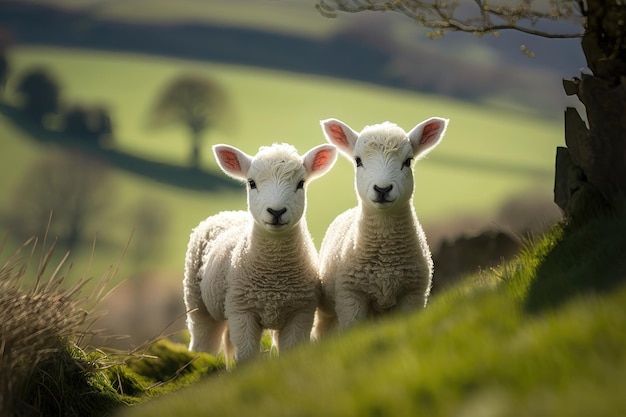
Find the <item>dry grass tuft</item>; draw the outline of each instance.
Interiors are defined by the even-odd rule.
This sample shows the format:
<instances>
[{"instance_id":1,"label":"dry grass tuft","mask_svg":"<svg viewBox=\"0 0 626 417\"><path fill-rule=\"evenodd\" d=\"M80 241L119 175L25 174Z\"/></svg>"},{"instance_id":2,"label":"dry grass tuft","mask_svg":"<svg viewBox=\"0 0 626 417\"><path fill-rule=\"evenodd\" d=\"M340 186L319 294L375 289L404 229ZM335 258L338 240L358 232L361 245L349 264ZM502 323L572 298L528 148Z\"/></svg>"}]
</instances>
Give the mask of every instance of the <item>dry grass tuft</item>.
<instances>
[{"instance_id":1,"label":"dry grass tuft","mask_svg":"<svg viewBox=\"0 0 626 417\"><path fill-rule=\"evenodd\" d=\"M41 407L49 402L46 397L64 395L63 391L55 390L53 386L62 383L60 375L53 374L57 368L61 373L73 369L78 376L88 378L89 370L95 367L86 358L80 359L80 355L68 354L71 350L83 354L79 347L92 333L90 329L97 317L89 314L90 309L101 299L113 273L98 280L91 295L82 296L81 292L89 279L81 278L71 285L66 282L66 275L72 268L67 263L69 252L54 266L52 261L56 242L46 245L46 235L41 242L36 238L30 239L0 266L0 415L40 415ZM55 397L52 401L60 413L63 406L63 400ZM33 272L28 269L33 265L37 266ZM0 248L0 256L4 250L4 243Z\"/></svg>"}]
</instances>

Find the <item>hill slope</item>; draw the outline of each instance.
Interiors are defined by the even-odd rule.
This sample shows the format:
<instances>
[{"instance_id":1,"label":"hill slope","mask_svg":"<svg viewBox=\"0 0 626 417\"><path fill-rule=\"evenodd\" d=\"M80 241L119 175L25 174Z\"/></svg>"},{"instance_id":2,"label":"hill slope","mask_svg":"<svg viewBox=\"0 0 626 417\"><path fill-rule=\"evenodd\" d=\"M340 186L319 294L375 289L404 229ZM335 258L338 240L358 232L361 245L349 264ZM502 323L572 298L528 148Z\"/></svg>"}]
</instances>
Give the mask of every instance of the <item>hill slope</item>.
<instances>
[{"instance_id":1,"label":"hill slope","mask_svg":"<svg viewBox=\"0 0 626 417\"><path fill-rule=\"evenodd\" d=\"M159 0L124 2L21 1L8 0L0 4L0 27L21 45L48 45L149 54L260 67L364 81L385 86L445 95L472 101L512 101L523 104L545 117L558 117L566 99L561 88L561 78L574 75L584 64L579 42L571 39L550 40L509 32L493 39L478 40L468 34L453 34L437 41L430 41L414 22L395 13L342 16L330 22L315 11L313 0L256 4L248 1L230 2L178 1L174 7L171 2ZM521 44L536 52L536 59L530 60L518 51Z\"/></svg>"},{"instance_id":2,"label":"hill slope","mask_svg":"<svg viewBox=\"0 0 626 417\"><path fill-rule=\"evenodd\" d=\"M476 280L488 285L467 285L434 300L424 312L361 326L342 336L305 347L276 359L258 361L242 366L231 374L210 379L188 389L131 409L121 415L130 416L180 415L259 416L397 416L418 415L441 416L584 416L614 416L626 409L624 373L626 369L625 343L626 261L618 254L626 252L626 221L624 215L609 219L591 221L582 228L558 227L531 247L515 262L494 273L484 274Z\"/></svg>"}]
</instances>

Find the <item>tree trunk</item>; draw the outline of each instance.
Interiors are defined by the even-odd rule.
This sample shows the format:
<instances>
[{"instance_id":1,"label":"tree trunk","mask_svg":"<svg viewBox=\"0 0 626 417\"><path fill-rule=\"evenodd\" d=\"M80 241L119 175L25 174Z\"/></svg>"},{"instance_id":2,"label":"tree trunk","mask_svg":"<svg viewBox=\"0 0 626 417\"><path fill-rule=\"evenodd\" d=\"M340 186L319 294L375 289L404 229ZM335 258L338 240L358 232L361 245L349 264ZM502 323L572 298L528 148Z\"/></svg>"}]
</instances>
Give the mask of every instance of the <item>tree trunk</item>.
<instances>
[{"instance_id":1,"label":"tree trunk","mask_svg":"<svg viewBox=\"0 0 626 417\"><path fill-rule=\"evenodd\" d=\"M192 149L190 161L190 166L194 169L199 170L200 168L201 140L202 136L201 132L196 130L192 130L191 135L192 133Z\"/></svg>"},{"instance_id":2,"label":"tree trunk","mask_svg":"<svg viewBox=\"0 0 626 417\"><path fill-rule=\"evenodd\" d=\"M582 45L588 67L594 75L582 73L580 78L564 80L564 89L568 95L576 95L585 107L587 118L586 125L575 108L567 108L565 115L565 137L567 148L559 148L557 152L555 184L555 201L568 217L581 218L588 215L590 210L616 207L622 204L626 196L626 8L620 0L589 0L584 13L587 19Z\"/></svg>"}]
</instances>

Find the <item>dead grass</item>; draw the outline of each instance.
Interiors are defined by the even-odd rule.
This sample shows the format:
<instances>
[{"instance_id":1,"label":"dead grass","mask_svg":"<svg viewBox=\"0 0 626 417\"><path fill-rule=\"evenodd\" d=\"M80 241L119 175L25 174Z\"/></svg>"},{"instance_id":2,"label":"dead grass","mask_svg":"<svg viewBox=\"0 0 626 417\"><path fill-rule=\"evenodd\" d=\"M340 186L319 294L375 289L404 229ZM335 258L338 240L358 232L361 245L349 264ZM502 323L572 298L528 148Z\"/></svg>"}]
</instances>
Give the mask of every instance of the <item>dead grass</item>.
<instances>
[{"instance_id":1,"label":"dead grass","mask_svg":"<svg viewBox=\"0 0 626 417\"><path fill-rule=\"evenodd\" d=\"M91 329L98 317L88 313L105 294L105 289L115 273L114 268L98 280L91 293L83 296L82 292L89 279L82 277L70 284L66 278L73 268L68 261L69 252L65 254L57 264L51 263L57 242L47 243L47 233L41 239L35 237L28 240L0 266L0 415L85 415L86 408L103 402L95 400L88 392L102 394L94 379L96 374L91 371L97 368L95 359L89 357L79 346L86 343L93 333ZM69 387L83 384L86 389L78 390ZM0 255L4 255L4 242L0 248ZM74 396L77 391L82 399Z\"/></svg>"},{"instance_id":2,"label":"dead grass","mask_svg":"<svg viewBox=\"0 0 626 417\"><path fill-rule=\"evenodd\" d=\"M87 272L77 279L68 278L73 269L67 252L57 264L55 255L56 242L47 243L47 233L42 239L31 238L0 264L0 416L73 416L90 417L110 415L119 407L136 403L195 382L209 374L226 369L223 360L210 355L187 352L186 347L164 340L170 336L171 323L158 334L131 350L123 351L101 350L93 347L93 343L105 336L95 329L101 316L97 308L112 290L108 289L117 272L126 250L122 254L119 263L91 282ZM0 256L4 255L5 243L0 248Z\"/></svg>"}]
</instances>

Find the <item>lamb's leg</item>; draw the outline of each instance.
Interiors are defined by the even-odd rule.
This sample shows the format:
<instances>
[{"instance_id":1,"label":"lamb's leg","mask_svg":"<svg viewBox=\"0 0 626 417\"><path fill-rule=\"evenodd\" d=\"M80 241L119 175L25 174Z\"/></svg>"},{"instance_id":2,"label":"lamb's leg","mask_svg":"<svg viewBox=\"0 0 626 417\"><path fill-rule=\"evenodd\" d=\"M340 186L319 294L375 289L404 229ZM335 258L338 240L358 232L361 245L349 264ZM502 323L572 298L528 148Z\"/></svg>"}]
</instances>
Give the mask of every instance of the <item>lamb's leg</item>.
<instances>
[{"instance_id":1,"label":"lamb's leg","mask_svg":"<svg viewBox=\"0 0 626 417\"><path fill-rule=\"evenodd\" d=\"M277 345L279 353L283 350L288 350L301 343L303 343L309 340L311 331L313 325L314 313L310 311L302 311L297 313L296 313L288 320L283 328L278 332L278 345Z\"/></svg>"},{"instance_id":2,"label":"lamb's leg","mask_svg":"<svg viewBox=\"0 0 626 417\"><path fill-rule=\"evenodd\" d=\"M236 362L240 362L253 357L260 352L260 343L263 330L254 313L238 313L229 315L228 323L230 335L230 339L235 349L234 357Z\"/></svg>"},{"instance_id":3,"label":"lamb's leg","mask_svg":"<svg viewBox=\"0 0 626 417\"><path fill-rule=\"evenodd\" d=\"M427 297L423 291L415 291L413 292L408 292L400 296L397 302L396 308L401 311L406 312L425 307L427 302Z\"/></svg>"},{"instance_id":4,"label":"lamb's leg","mask_svg":"<svg viewBox=\"0 0 626 417\"><path fill-rule=\"evenodd\" d=\"M226 322L221 320L215 320L209 313L202 299L198 282L190 276L197 276L197 272L194 268L192 272L186 271L186 276L184 280L184 300L187 311L187 326L190 332L191 338L189 350L206 352L215 355L219 353L221 347L222 335L225 329Z\"/></svg>"},{"instance_id":5,"label":"lamb's leg","mask_svg":"<svg viewBox=\"0 0 626 417\"><path fill-rule=\"evenodd\" d=\"M226 369L230 369L232 360L234 356L234 347L231 341L230 334L230 330L228 325L223 335L224 358Z\"/></svg>"},{"instance_id":6,"label":"lamb's leg","mask_svg":"<svg viewBox=\"0 0 626 417\"><path fill-rule=\"evenodd\" d=\"M367 298L362 294L346 290L338 290L336 296L336 307L335 307L340 330L343 331L355 324L366 319L368 315L368 306L369 304Z\"/></svg>"},{"instance_id":7,"label":"lamb's leg","mask_svg":"<svg viewBox=\"0 0 626 417\"><path fill-rule=\"evenodd\" d=\"M202 305L194 310L190 311L187 315L187 325L191 335L191 339L189 347L190 351L206 352L216 356L219 352L222 344L222 335L226 327L226 321L219 321L214 319Z\"/></svg>"},{"instance_id":8,"label":"lamb's leg","mask_svg":"<svg viewBox=\"0 0 626 417\"><path fill-rule=\"evenodd\" d=\"M325 311L318 309L315 314L315 317L313 329L311 336L314 339L320 339L337 327L338 323L336 314Z\"/></svg>"}]
</instances>

